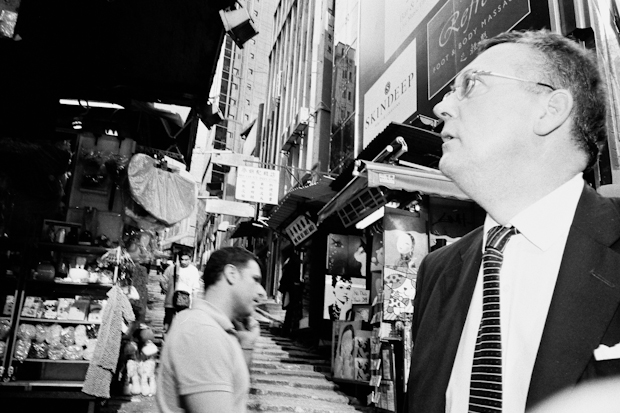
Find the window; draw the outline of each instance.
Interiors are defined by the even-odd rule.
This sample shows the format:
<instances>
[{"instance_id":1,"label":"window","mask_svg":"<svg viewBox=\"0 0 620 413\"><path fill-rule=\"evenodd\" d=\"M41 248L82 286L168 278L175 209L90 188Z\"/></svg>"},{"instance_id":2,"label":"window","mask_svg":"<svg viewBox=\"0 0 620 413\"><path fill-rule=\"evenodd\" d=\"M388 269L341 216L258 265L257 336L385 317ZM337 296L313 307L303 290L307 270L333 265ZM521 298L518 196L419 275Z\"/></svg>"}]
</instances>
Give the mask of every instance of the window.
<instances>
[{"instance_id":1,"label":"window","mask_svg":"<svg viewBox=\"0 0 620 413\"><path fill-rule=\"evenodd\" d=\"M238 68L233 68L233 74L237 76L238 76L239 72Z\"/></svg>"},{"instance_id":2,"label":"window","mask_svg":"<svg viewBox=\"0 0 620 413\"><path fill-rule=\"evenodd\" d=\"M251 103L249 99L246 99L246 105L249 106L251 105Z\"/></svg>"},{"instance_id":3,"label":"window","mask_svg":"<svg viewBox=\"0 0 620 413\"><path fill-rule=\"evenodd\" d=\"M255 58L254 53L249 53L251 59L254 59Z\"/></svg>"},{"instance_id":4,"label":"window","mask_svg":"<svg viewBox=\"0 0 620 413\"><path fill-rule=\"evenodd\" d=\"M258 12L259 11L255 10L253 11L255 16L258 16Z\"/></svg>"},{"instance_id":5,"label":"window","mask_svg":"<svg viewBox=\"0 0 620 413\"><path fill-rule=\"evenodd\" d=\"M235 118L234 114L230 113L228 116L229 118L234 120Z\"/></svg>"},{"instance_id":6,"label":"window","mask_svg":"<svg viewBox=\"0 0 620 413\"><path fill-rule=\"evenodd\" d=\"M348 101L351 101L351 93L349 90L348 95Z\"/></svg>"},{"instance_id":7,"label":"window","mask_svg":"<svg viewBox=\"0 0 620 413\"><path fill-rule=\"evenodd\" d=\"M250 68L251 69L248 69L250 75L253 75L254 71L254 70Z\"/></svg>"},{"instance_id":8,"label":"window","mask_svg":"<svg viewBox=\"0 0 620 413\"><path fill-rule=\"evenodd\" d=\"M246 114L244 116L245 121L249 121L249 116L250 115Z\"/></svg>"},{"instance_id":9,"label":"window","mask_svg":"<svg viewBox=\"0 0 620 413\"><path fill-rule=\"evenodd\" d=\"M238 85L236 83L232 83L232 89L234 90L238 90Z\"/></svg>"},{"instance_id":10,"label":"window","mask_svg":"<svg viewBox=\"0 0 620 413\"><path fill-rule=\"evenodd\" d=\"M235 99L231 98L229 100L229 104L234 106L237 103Z\"/></svg>"},{"instance_id":11,"label":"window","mask_svg":"<svg viewBox=\"0 0 620 413\"><path fill-rule=\"evenodd\" d=\"M346 79L347 77L347 70L345 69L343 69L343 79Z\"/></svg>"},{"instance_id":12,"label":"window","mask_svg":"<svg viewBox=\"0 0 620 413\"><path fill-rule=\"evenodd\" d=\"M247 85L247 89L250 90L252 90L252 88L251 84L248 83Z\"/></svg>"}]
</instances>

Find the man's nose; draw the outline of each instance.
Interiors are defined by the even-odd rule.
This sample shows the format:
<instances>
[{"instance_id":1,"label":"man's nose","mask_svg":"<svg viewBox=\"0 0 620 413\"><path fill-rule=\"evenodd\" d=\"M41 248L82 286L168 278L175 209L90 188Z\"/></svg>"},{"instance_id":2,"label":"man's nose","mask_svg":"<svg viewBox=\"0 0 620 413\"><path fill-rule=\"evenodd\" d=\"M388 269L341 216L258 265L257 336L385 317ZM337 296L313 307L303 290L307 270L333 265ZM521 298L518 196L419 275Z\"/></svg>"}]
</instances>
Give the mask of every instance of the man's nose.
<instances>
[{"instance_id":1,"label":"man's nose","mask_svg":"<svg viewBox=\"0 0 620 413\"><path fill-rule=\"evenodd\" d=\"M259 288L258 295L259 299L263 301L267 299L267 296L266 291L262 285L261 284Z\"/></svg>"},{"instance_id":2,"label":"man's nose","mask_svg":"<svg viewBox=\"0 0 620 413\"><path fill-rule=\"evenodd\" d=\"M454 93L446 93L440 102L434 106L433 111L434 114L445 122L448 119L454 116Z\"/></svg>"}]
</instances>

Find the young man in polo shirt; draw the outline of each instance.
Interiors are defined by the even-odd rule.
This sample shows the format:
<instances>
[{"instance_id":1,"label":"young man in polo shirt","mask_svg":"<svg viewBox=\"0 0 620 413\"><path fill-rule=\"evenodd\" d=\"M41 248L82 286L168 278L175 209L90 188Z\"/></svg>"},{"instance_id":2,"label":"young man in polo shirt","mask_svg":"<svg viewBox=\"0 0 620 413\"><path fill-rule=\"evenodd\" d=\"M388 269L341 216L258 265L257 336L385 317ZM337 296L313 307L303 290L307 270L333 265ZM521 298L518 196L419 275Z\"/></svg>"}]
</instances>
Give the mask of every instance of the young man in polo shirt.
<instances>
[{"instance_id":1,"label":"young man in polo shirt","mask_svg":"<svg viewBox=\"0 0 620 413\"><path fill-rule=\"evenodd\" d=\"M244 249L236 247L226 247L214 252L207 263L203 275L205 291L204 296L197 299L191 309L178 313L167 335L161 356L157 394L158 407L162 413L181 412L201 413L212 412L246 412L250 382L248 365L254 343L260 334L258 323L250 317L267 294L261 284L262 276L257 256Z\"/></svg>"}]
</instances>

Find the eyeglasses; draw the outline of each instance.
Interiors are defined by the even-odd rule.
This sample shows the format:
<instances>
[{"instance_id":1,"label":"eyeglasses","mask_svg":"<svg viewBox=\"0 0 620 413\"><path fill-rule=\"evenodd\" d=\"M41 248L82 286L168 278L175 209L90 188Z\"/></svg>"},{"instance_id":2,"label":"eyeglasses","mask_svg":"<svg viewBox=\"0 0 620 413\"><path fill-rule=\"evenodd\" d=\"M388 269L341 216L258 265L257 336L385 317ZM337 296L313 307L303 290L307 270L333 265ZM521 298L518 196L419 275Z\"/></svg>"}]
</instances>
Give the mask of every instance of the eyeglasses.
<instances>
[{"instance_id":1,"label":"eyeglasses","mask_svg":"<svg viewBox=\"0 0 620 413\"><path fill-rule=\"evenodd\" d=\"M482 76L492 76L507 79L530 83L549 88L553 91L557 90L552 86L545 83L524 79L507 75L499 74L494 72L481 70L469 70L462 73L461 74L450 87L451 89L444 97L448 96L453 93L456 93L457 100L462 100L470 95L476 84Z\"/></svg>"}]
</instances>

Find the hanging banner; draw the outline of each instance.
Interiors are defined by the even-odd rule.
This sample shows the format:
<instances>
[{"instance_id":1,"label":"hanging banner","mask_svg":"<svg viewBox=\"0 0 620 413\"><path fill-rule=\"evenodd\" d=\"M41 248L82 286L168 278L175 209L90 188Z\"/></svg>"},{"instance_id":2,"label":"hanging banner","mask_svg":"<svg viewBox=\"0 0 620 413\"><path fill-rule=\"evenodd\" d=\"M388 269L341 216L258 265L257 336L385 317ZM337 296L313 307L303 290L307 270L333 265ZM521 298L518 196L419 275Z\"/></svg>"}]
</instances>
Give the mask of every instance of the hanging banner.
<instances>
[{"instance_id":1,"label":"hanging banner","mask_svg":"<svg viewBox=\"0 0 620 413\"><path fill-rule=\"evenodd\" d=\"M235 197L239 200L278 205L279 176L279 172L271 169L259 168L244 166L237 167L237 179Z\"/></svg>"}]
</instances>

